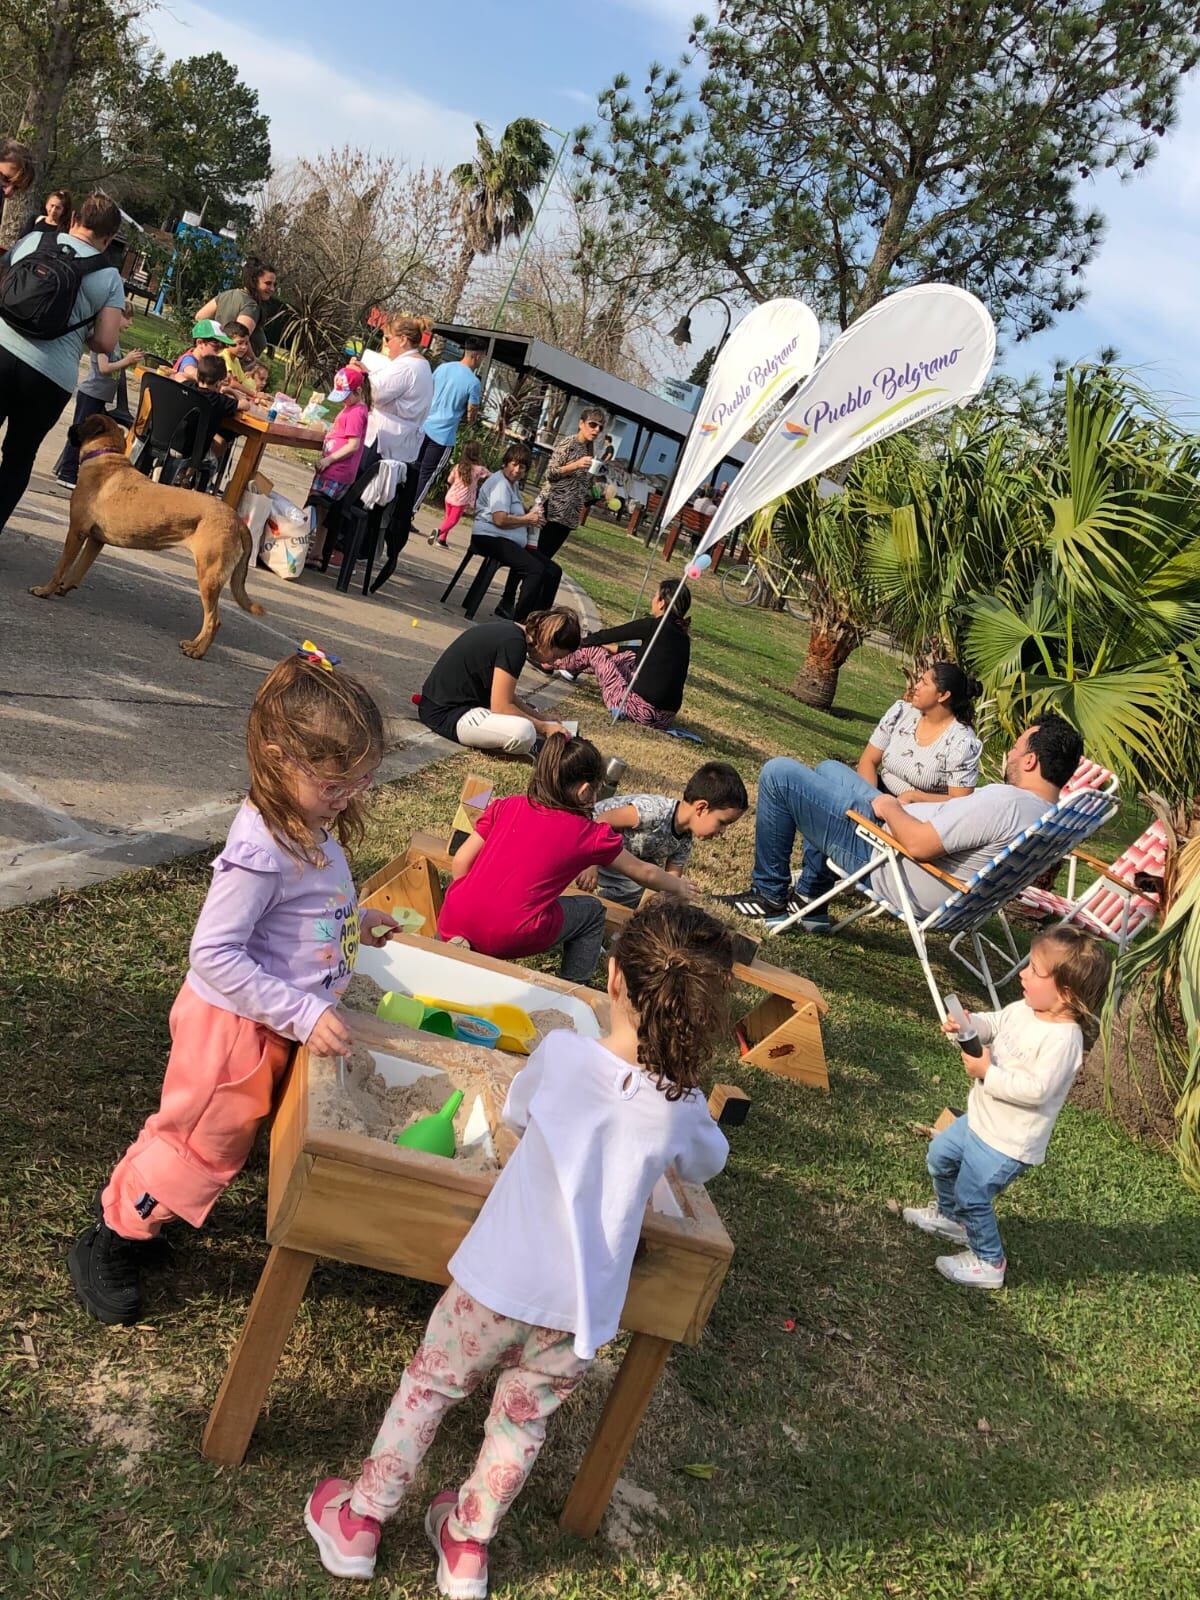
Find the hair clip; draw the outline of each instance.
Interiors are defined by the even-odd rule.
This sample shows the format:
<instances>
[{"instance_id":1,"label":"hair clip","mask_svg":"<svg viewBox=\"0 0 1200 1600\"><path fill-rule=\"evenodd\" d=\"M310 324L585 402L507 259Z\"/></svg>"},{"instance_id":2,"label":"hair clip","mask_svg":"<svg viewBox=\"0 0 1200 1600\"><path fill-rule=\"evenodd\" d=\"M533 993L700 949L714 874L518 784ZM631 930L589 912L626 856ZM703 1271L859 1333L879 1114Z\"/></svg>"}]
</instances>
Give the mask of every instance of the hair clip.
<instances>
[{"instance_id":1,"label":"hair clip","mask_svg":"<svg viewBox=\"0 0 1200 1600\"><path fill-rule=\"evenodd\" d=\"M340 658L328 654L310 640L306 640L297 648L296 653L300 655L313 664L331 673L335 665L340 664Z\"/></svg>"}]
</instances>

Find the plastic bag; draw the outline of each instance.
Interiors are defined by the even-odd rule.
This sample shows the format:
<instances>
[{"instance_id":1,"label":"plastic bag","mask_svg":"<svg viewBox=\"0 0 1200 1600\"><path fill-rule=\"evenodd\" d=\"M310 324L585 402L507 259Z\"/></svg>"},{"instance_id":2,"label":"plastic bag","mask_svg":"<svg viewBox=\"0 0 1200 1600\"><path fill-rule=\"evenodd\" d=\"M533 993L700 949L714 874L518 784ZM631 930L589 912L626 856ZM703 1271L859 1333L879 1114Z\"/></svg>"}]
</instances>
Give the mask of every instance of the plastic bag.
<instances>
[{"instance_id":1,"label":"plastic bag","mask_svg":"<svg viewBox=\"0 0 1200 1600\"><path fill-rule=\"evenodd\" d=\"M261 545L260 559L269 569L285 579L294 579L303 572L310 542L309 515L273 489L269 497L270 511Z\"/></svg>"},{"instance_id":2,"label":"plastic bag","mask_svg":"<svg viewBox=\"0 0 1200 1600\"><path fill-rule=\"evenodd\" d=\"M243 494L238 507L238 514L248 526L252 538L251 557L251 566L257 562L266 526L272 510L270 496L248 488Z\"/></svg>"}]
</instances>

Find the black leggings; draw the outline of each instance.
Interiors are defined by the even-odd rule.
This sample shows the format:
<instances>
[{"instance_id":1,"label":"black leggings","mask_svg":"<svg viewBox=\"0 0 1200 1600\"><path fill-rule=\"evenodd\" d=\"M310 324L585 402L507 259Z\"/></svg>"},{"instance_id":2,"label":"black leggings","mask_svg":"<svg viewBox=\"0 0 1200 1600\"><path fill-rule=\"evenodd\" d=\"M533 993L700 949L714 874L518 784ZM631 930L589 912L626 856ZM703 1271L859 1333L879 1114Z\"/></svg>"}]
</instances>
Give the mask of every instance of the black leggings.
<instances>
[{"instance_id":1,"label":"black leggings","mask_svg":"<svg viewBox=\"0 0 1200 1600\"><path fill-rule=\"evenodd\" d=\"M0 532L4 528L28 486L38 449L70 399L70 393L4 348L0 346L0 423L7 422L0 459Z\"/></svg>"}]
</instances>

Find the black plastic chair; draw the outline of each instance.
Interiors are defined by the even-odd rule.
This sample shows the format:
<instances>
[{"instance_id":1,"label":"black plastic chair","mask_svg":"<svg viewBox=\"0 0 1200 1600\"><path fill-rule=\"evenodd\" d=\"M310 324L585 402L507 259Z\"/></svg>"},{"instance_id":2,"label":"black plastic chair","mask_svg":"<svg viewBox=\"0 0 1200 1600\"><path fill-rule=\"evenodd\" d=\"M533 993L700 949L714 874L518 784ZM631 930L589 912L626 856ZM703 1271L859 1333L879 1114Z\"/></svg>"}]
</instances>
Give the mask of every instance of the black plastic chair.
<instances>
[{"instance_id":1,"label":"black plastic chair","mask_svg":"<svg viewBox=\"0 0 1200 1600\"><path fill-rule=\"evenodd\" d=\"M446 604L472 558L479 558L481 565L469 586L463 602L463 609L466 616L473 620L495 576L502 564L494 555L478 547L473 537L456 571L441 596L441 603Z\"/></svg>"},{"instance_id":2,"label":"black plastic chair","mask_svg":"<svg viewBox=\"0 0 1200 1600\"><path fill-rule=\"evenodd\" d=\"M373 463L360 472L345 494L335 500L319 492L310 494L306 503L310 505L324 503L329 509L326 525L326 539L320 566L322 572L328 571L335 548L340 544L342 551L342 560L336 586L339 592L348 592L352 584L354 567L361 554L367 557L362 593L368 595L376 550L374 544L364 552L362 547L368 531L369 511L361 504L361 497L375 475L378 463Z\"/></svg>"},{"instance_id":3,"label":"black plastic chair","mask_svg":"<svg viewBox=\"0 0 1200 1600\"><path fill-rule=\"evenodd\" d=\"M141 438L142 446L134 459L138 470L148 477L159 466L161 482L181 486L202 488L208 475L203 468L203 462L223 418L216 396L209 396L190 384L182 384L153 372L143 375L137 416L143 416L143 407L148 398L149 412Z\"/></svg>"}]
</instances>

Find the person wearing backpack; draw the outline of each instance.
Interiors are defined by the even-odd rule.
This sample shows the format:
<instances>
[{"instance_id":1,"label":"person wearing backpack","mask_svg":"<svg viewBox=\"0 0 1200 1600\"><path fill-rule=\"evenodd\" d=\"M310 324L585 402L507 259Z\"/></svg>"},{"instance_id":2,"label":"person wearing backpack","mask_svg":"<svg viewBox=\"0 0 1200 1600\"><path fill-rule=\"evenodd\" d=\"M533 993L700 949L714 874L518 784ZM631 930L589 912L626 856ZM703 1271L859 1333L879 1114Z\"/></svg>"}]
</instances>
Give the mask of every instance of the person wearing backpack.
<instances>
[{"instance_id":1,"label":"person wearing backpack","mask_svg":"<svg viewBox=\"0 0 1200 1600\"><path fill-rule=\"evenodd\" d=\"M35 230L16 242L0 264L0 422L6 425L0 456L0 532L4 529L29 482L38 449L71 398L85 346L98 354L111 355L117 344L125 298L121 276L104 255L119 229L120 211L106 195L92 194L82 202L68 234Z\"/></svg>"}]
</instances>

